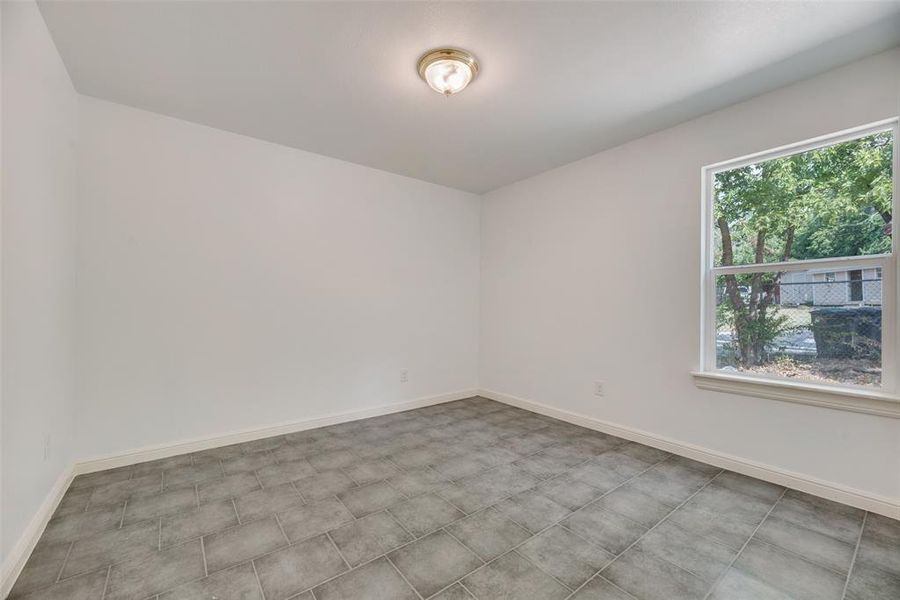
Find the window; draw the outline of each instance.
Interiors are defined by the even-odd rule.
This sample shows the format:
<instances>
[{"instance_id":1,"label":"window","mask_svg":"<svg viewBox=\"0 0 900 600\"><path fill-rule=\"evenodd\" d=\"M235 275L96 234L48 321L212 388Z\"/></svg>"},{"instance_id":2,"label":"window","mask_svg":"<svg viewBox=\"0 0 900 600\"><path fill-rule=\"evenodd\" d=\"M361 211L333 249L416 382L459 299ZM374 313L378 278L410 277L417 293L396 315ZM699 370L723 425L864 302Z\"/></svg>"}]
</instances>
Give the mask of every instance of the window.
<instances>
[{"instance_id":1,"label":"window","mask_svg":"<svg viewBox=\"0 0 900 600\"><path fill-rule=\"evenodd\" d=\"M890 232L897 197L892 179L899 160L894 150L899 131L896 119L800 144L704 168L704 220L702 372L697 374L698 386L704 375L781 387L791 382L813 385L804 389L834 389L829 393L891 394L895 393L896 351L895 245Z\"/></svg>"}]
</instances>

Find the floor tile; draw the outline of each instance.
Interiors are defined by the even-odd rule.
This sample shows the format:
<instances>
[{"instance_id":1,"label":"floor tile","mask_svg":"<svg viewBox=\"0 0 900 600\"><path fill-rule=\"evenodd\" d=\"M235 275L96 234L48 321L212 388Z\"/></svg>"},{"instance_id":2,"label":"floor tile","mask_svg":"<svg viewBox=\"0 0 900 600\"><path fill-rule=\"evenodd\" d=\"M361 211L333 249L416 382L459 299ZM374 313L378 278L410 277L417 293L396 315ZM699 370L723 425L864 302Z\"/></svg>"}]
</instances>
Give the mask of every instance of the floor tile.
<instances>
[{"instance_id":1,"label":"floor tile","mask_svg":"<svg viewBox=\"0 0 900 600\"><path fill-rule=\"evenodd\" d=\"M139 598L146 598L204 576L203 556L200 541L194 541L141 558L114 565L110 571L106 594L103 600L133 600Z\"/></svg>"},{"instance_id":2,"label":"floor tile","mask_svg":"<svg viewBox=\"0 0 900 600\"><path fill-rule=\"evenodd\" d=\"M96 570L114 563L141 557L156 553L159 545L159 523L155 521L147 521L117 529L107 530L74 542L62 573L64 578Z\"/></svg>"},{"instance_id":3,"label":"floor tile","mask_svg":"<svg viewBox=\"0 0 900 600\"><path fill-rule=\"evenodd\" d=\"M417 600L418 596L409 585L403 579L394 567L385 558L380 558L334 579L314 589L315 599L321 600Z\"/></svg>"},{"instance_id":4,"label":"floor tile","mask_svg":"<svg viewBox=\"0 0 900 600\"><path fill-rule=\"evenodd\" d=\"M302 506L285 511L278 514L282 526L286 534L291 541L297 541L321 534L341 526L355 519L345 505L336 498L332 497L308 503Z\"/></svg>"},{"instance_id":5,"label":"floor tile","mask_svg":"<svg viewBox=\"0 0 900 600\"><path fill-rule=\"evenodd\" d=\"M347 566L336 549L327 536L321 535L255 560L256 569L266 598L276 600L286 598L315 586L347 570Z\"/></svg>"},{"instance_id":6,"label":"floor tile","mask_svg":"<svg viewBox=\"0 0 900 600\"><path fill-rule=\"evenodd\" d=\"M846 600L895 600L900 597L900 578L863 564L855 564L848 582Z\"/></svg>"},{"instance_id":7,"label":"floor tile","mask_svg":"<svg viewBox=\"0 0 900 600\"><path fill-rule=\"evenodd\" d=\"M578 509L593 501L604 493L596 488L575 479L569 473L542 483L536 488L542 495L573 511Z\"/></svg>"},{"instance_id":8,"label":"floor tile","mask_svg":"<svg viewBox=\"0 0 900 600\"><path fill-rule=\"evenodd\" d=\"M245 563L235 567L215 573L207 577L180 586L159 596L159 600L263 600L258 581L251 563Z\"/></svg>"},{"instance_id":9,"label":"floor tile","mask_svg":"<svg viewBox=\"0 0 900 600\"><path fill-rule=\"evenodd\" d=\"M312 466L318 471L332 470L350 466L360 461L360 458L354 453L348 450L337 450L309 456L307 459Z\"/></svg>"},{"instance_id":10,"label":"floor tile","mask_svg":"<svg viewBox=\"0 0 900 600\"><path fill-rule=\"evenodd\" d=\"M570 468L565 460L548 455L546 452L540 452L515 461L513 464L540 479L547 479L562 474Z\"/></svg>"},{"instance_id":11,"label":"floor tile","mask_svg":"<svg viewBox=\"0 0 900 600\"><path fill-rule=\"evenodd\" d=\"M18 597L38 589L46 587L56 582L71 547L71 543L62 543L60 544L39 544L32 553L18 577L9 595L9 600L14 600Z\"/></svg>"},{"instance_id":12,"label":"floor tile","mask_svg":"<svg viewBox=\"0 0 900 600\"><path fill-rule=\"evenodd\" d=\"M570 590L545 573L536 568L528 561L515 552L511 552L500 557L463 579L462 584L479 600L516 600L528 598L547 600L561 600L569 596Z\"/></svg>"},{"instance_id":13,"label":"floor tile","mask_svg":"<svg viewBox=\"0 0 900 600\"><path fill-rule=\"evenodd\" d=\"M568 516L572 511L547 497L539 490L530 490L511 497L494 506L498 510L533 533L536 533Z\"/></svg>"},{"instance_id":14,"label":"floor tile","mask_svg":"<svg viewBox=\"0 0 900 600\"><path fill-rule=\"evenodd\" d=\"M528 539L531 533L495 509L487 508L449 526L446 530L484 560L489 561Z\"/></svg>"},{"instance_id":15,"label":"floor tile","mask_svg":"<svg viewBox=\"0 0 900 600\"><path fill-rule=\"evenodd\" d=\"M221 479L203 482L197 485L200 501L202 503L207 503L215 500L228 499L260 489L260 485L258 480L254 473L250 472L241 472L234 474L228 475Z\"/></svg>"},{"instance_id":16,"label":"floor tile","mask_svg":"<svg viewBox=\"0 0 900 600\"><path fill-rule=\"evenodd\" d=\"M226 475L233 475L238 473L251 472L271 465L276 462L273 454L266 452L257 452L259 453L248 454L232 459L222 461L222 465Z\"/></svg>"},{"instance_id":17,"label":"floor tile","mask_svg":"<svg viewBox=\"0 0 900 600\"><path fill-rule=\"evenodd\" d=\"M790 596L761 580L731 567L715 586L709 596L709 600L793 600Z\"/></svg>"},{"instance_id":18,"label":"floor tile","mask_svg":"<svg viewBox=\"0 0 900 600\"><path fill-rule=\"evenodd\" d=\"M287 443L285 436L273 436L271 437L251 441L241 444L242 451L246 453L257 453L276 449Z\"/></svg>"},{"instance_id":19,"label":"floor tile","mask_svg":"<svg viewBox=\"0 0 900 600\"><path fill-rule=\"evenodd\" d=\"M393 487L409 497L411 497L435 491L440 485L447 481L444 477L429 467L423 467L404 472L389 479L388 481Z\"/></svg>"},{"instance_id":20,"label":"floor tile","mask_svg":"<svg viewBox=\"0 0 900 600\"><path fill-rule=\"evenodd\" d=\"M478 448L474 454L477 460L483 464L488 468L491 468L512 463L520 458L520 455L505 448L494 446L484 446Z\"/></svg>"},{"instance_id":21,"label":"floor tile","mask_svg":"<svg viewBox=\"0 0 900 600\"><path fill-rule=\"evenodd\" d=\"M164 471L173 469L179 467L187 466L192 464L191 455L185 454L143 462L135 465L132 470L133 478L139 478L145 475L161 475Z\"/></svg>"},{"instance_id":22,"label":"floor tile","mask_svg":"<svg viewBox=\"0 0 900 600\"><path fill-rule=\"evenodd\" d=\"M267 466L261 468L256 471L259 480L263 487L271 487L295 481L315 475L317 472L307 460L300 459Z\"/></svg>"},{"instance_id":23,"label":"floor tile","mask_svg":"<svg viewBox=\"0 0 900 600\"><path fill-rule=\"evenodd\" d=\"M463 512L442 498L434 494L424 494L391 506L388 510L407 531L418 537L442 527L465 516Z\"/></svg>"},{"instance_id":24,"label":"floor tile","mask_svg":"<svg viewBox=\"0 0 900 600\"><path fill-rule=\"evenodd\" d=\"M900 577L900 521L879 515L868 513L865 525L860 541L856 561L881 570L895 577Z\"/></svg>"},{"instance_id":25,"label":"floor tile","mask_svg":"<svg viewBox=\"0 0 900 600\"><path fill-rule=\"evenodd\" d=\"M446 451L441 451L433 447L420 447L406 450L394 454L389 457L392 462L402 468L406 469L422 467L435 464L451 455L451 453Z\"/></svg>"},{"instance_id":26,"label":"floor tile","mask_svg":"<svg viewBox=\"0 0 900 600\"><path fill-rule=\"evenodd\" d=\"M287 546L287 541L274 517L267 519L259 520L207 536L203 538L208 572L212 573Z\"/></svg>"},{"instance_id":27,"label":"floor tile","mask_svg":"<svg viewBox=\"0 0 900 600\"><path fill-rule=\"evenodd\" d=\"M603 508L627 517L649 528L655 525L671 511L671 507L640 491L629 484L625 484L602 497L596 501L597 505Z\"/></svg>"},{"instance_id":28,"label":"floor tile","mask_svg":"<svg viewBox=\"0 0 900 600\"><path fill-rule=\"evenodd\" d=\"M51 518L55 518L71 514L84 513L88 508L88 504L94 488L71 489L67 490Z\"/></svg>"},{"instance_id":29,"label":"floor tile","mask_svg":"<svg viewBox=\"0 0 900 600\"><path fill-rule=\"evenodd\" d=\"M464 478L459 481L461 487L474 489L487 494L496 502L504 498L524 491L533 487L541 481L523 470L511 465L501 465L477 475Z\"/></svg>"},{"instance_id":30,"label":"floor tile","mask_svg":"<svg viewBox=\"0 0 900 600\"><path fill-rule=\"evenodd\" d=\"M557 525L530 539L515 551L572 589L577 589L607 564L613 560L614 556L596 545Z\"/></svg>"},{"instance_id":31,"label":"floor tile","mask_svg":"<svg viewBox=\"0 0 900 600\"><path fill-rule=\"evenodd\" d=\"M772 511L772 515L851 544L855 544L859 535L863 517L863 511L793 490L788 490Z\"/></svg>"},{"instance_id":32,"label":"floor tile","mask_svg":"<svg viewBox=\"0 0 900 600\"><path fill-rule=\"evenodd\" d=\"M117 528L121 522L123 508L116 506L98 508L81 513L66 515L52 519L48 524L40 540L48 544L70 542L105 530Z\"/></svg>"},{"instance_id":33,"label":"floor tile","mask_svg":"<svg viewBox=\"0 0 900 600\"><path fill-rule=\"evenodd\" d=\"M633 596L622 590L601 576L597 576L591 580L573 595L570 600L636 600Z\"/></svg>"},{"instance_id":34,"label":"floor tile","mask_svg":"<svg viewBox=\"0 0 900 600\"><path fill-rule=\"evenodd\" d=\"M647 528L625 517L603 509L593 503L577 511L563 521L562 525L584 538L596 543L606 550L614 554L619 554L646 532Z\"/></svg>"},{"instance_id":35,"label":"floor tile","mask_svg":"<svg viewBox=\"0 0 900 600\"><path fill-rule=\"evenodd\" d=\"M415 539L387 512L379 512L351 522L333 530L329 534L350 566L354 567L373 559Z\"/></svg>"},{"instance_id":36,"label":"floor tile","mask_svg":"<svg viewBox=\"0 0 900 600\"><path fill-rule=\"evenodd\" d=\"M734 549L739 550L754 531L771 507L771 502L733 491L723 487L706 487L668 517L676 524L685 529L717 541Z\"/></svg>"},{"instance_id":37,"label":"floor tile","mask_svg":"<svg viewBox=\"0 0 900 600\"><path fill-rule=\"evenodd\" d=\"M340 471L329 471L312 476L303 478L294 482L295 486L306 501L320 500L357 487L356 485L347 475Z\"/></svg>"},{"instance_id":38,"label":"floor tile","mask_svg":"<svg viewBox=\"0 0 900 600\"><path fill-rule=\"evenodd\" d=\"M457 583L447 588L430 599L431 600L475 600L475 598L461 585Z\"/></svg>"},{"instance_id":39,"label":"floor tile","mask_svg":"<svg viewBox=\"0 0 900 600\"><path fill-rule=\"evenodd\" d=\"M127 503L123 523L127 525L136 522L190 510L197 507L197 496L194 486L165 492L159 494L134 498Z\"/></svg>"},{"instance_id":40,"label":"floor tile","mask_svg":"<svg viewBox=\"0 0 900 600\"><path fill-rule=\"evenodd\" d=\"M651 467L653 463L649 463L617 450L613 450L604 453L592 459L586 463L572 470L573 477L600 489L607 491Z\"/></svg>"},{"instance_id":41,"label":"floor tile","mask_svg":"<svg viewBox=\"0 0 900 600\"><path fill-rule=\"evenodd\" d=\"M469 485L451 482L445 482L433 492L448 501L466 514L470 514L487 507L492 504L498 501L498 495L493 491Z\"/></svg>"},{"instance_id":42,"label":"floor tile","mask_svg":"<svg viewBox=\"0 0 900 600\"><path fill-rule=\"evenodd\" d=\"M231 445L214 448L197 452L192 455L192 463L195 465L211 465L216 464L222 461L234 459L244 455L239 444L233 444Z\"/></svg>"},{"instance_id":43,"label":"floor tile","mask_svg":"<svg viewBox=\"0 0 900 600\"><path fill-rule=\"evenodd\" d=\"M671 522L665 521L650 531L637 543L636 547L676 565L690 572L711 584L727 569L737 554L737 550L732 549L712 540L683 529Z\"/></svg>"},{"instance_id":44,"label":"floor tile","mask_svg":"<svg viewBox=\"0 0 900 600\"><path fill-rule=\"evenodd\" d=\"M724 471L714 479L713 485L721 485L738 492L753 496L772 503L776 502L784 492L784 487L729 471Z\"/></svg>"},{"instance_id":45,"label":"floor tile","mask_svg":"<svg viewBox=\"0 0 900 600\"><path fill-rule=\"evenodd\" d=\"M642 600L701 600L705 595L709 587L708 583L680 568L637 547L633 547L613 562L602 571L602 576L620 588Z\"/></svg>"},{"instance_id":46,"label":"floor tile","mask_svg":"<svg viewBox=\"0 0 900 600\"><path fill-rule=\"evenodd\" d=\"M162 548L172 546L238 525L238 521L232 500L221 500L202 505L197 509L162 518L161 522L160 543Z\"/></svg>"},{"instance_id":47,"label":"floor tile","mask_svg":"<svg viewBox=\"0 0 900 600\"><path fill-rule=\"evenodd\" d=\"M38 590L22 596L15 600L101 600L107 579L108 569L103 569L98 571L65 580L49 587Z\"/></svg>"},{"instance_id":48,"label":"floor tile","mask_svg":"<svg viewBox=\"0 0 900 600\"><path fill-rule=\"evenodd\" d=\"M415 589L425 598L434 594L483 564L477 556L445 532L438 531L390 553L388 557Z\"/></svg>"},{"instance_id":49,"label":"floor tile","mask_svg":"<svg viewBox=\"0 0 900 600\"><path fill-rule=\"evenodd\" d=\"M473 456L469 455L460 455L462 456L451 457L436 463L433 466L435 471L448 480L455 480L470 476L481 472L489 468Z\"/></svg>"},{"instance_id":50,"label":"floor tile","mask_svg":"<svg viewBox=\"0 0 900 600\"><path fill-rule=\"evenodd\" d=\"M799 600L823 600L840 599L844 588L845 577L818 565L811 563L771 545L751 540L733 565L735 569L765 583L790 597Z\"/></svg>"},{"instance_id":51,"label":"floor tile","mask_svg":"<svg viewBox=\"0 0 900 600\"><path fill-rule=\"evenodd\" d=\"M762 524L755 534L755 538L799 555L810 561L840 573L847 573L852 562L855 546L828 536L773 516L769 516ZM896 553L900 554L900 550L895 548Z\"/></svg>"},{"instance_id":52,"label":"floor tile","mask_svg":"<svg viewBox=\"0 0 900 600\"><path fill-rule=\"evenodd\" d=\"M90 496L90 506L94 507L107 504L120 504L134 496L149 495L162 492L162 473L142 476L134 479L106 484L95 488Z\"/></svg>"},{"instance_id":53,"label":"floor tile","mask_svg":"<svg viewBox=\"0 0 900 600\"><path fill-rule=\"evenodd\" d=\"M289 593L291 600L362 597L418 598L414 585L441 600L551 599L571 594L571 600L640 600L690 598L705 585L716 600L829 599L843 579L859 537L845 600L900 598L900 522L807 495L645 446L481 398L474 398L162 459L77 477L61 502L15 586L11 598L97 600L113 570L112 593L141 600L211 599L261 600L263 591L253 566L269 560L269 586L282 586L265 600ZM739 558L737 553L755 530L756 536ZM628 551L606 567L613 553ZM396 568L411 572L410 582Z\"/></svg>"},{"instance_id":54,"label":"floor tile","mask_svg":"<svg viewBox=\"0 0 900 600\"><path fill-rule=\"evenodd\" d=\"M669 453L658 449L635 442L630 442L616 447L616 452L636 459L646 464L648 467L667 459L671 462L682 462L687 466L691 466L702 471L711 471L710 476L718 472L718 468L678 456L673 456Z\"/></svg>"},{"instance_id":55,"label":"floor tile","mask_svg":"<svg viewBox=\"0 0 900 600\"><path fill-rule=\"evenodd\" d=\"M80 475L74 478L70 486L73 489L92 488L111 483L127 480L131 478L133 468L130 466Z\"/></svg>"},{"instance_id":56,"label":"floor tile","mask_svg":"<svg viewBox=\"0 0 900 600\"><path fill-rule=\"evenodd\" d=\"M292 484L288 483L250 492L234 498L234 504L242 522L248 522L269 516L277 512L282 512L304 505L303 499Z\"/></svg>"},{"instance_id":57,"label":"floor tile","mask_svg":"<svg viewBox=\"0 0 900 600\"><path fill-rule=\"evenodd\" d=\"M386 480L401 474L400 470L387 460L380 459L357 462L349 466L344 468L344 472L360 486L379 481Z\"/></svg>"},{"instance_id":58,"label":"floor tile","mask_svg":"<svg viewBox=\"0 0 900 600\"><path fill-rule=\"evenodd\" d=\"M709 482L710 476L678 464L663 462L641 474L629 483L631 487L673 508L679 505Z\"/></svg>"},{"instance_id":59,"label":"floor tile","mask_svg":"<svg viewBox=\"0 0 900 600\"><path fill-rule=\"evenodd\" d=\"M220 478L225 474L219 462L196 464L180 467L164 471L164 486L167 488L176 488L191 485L212 479L216 479Z\"/></svg>"}]
</instances>

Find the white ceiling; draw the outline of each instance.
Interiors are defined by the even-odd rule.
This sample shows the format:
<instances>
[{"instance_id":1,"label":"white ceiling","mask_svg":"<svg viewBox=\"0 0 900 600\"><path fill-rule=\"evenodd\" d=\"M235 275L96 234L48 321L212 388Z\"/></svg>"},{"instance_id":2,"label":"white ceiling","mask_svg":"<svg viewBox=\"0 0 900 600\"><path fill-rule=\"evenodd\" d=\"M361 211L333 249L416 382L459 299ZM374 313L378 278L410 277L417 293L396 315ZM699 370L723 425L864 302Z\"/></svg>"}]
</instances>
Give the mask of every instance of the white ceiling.
<instances>
[{"instance_id":1,"label":"white ceiling","mask_svg":"<svg viewBox=\"0 0 900 600\"><path fill-rule=\"evenodd\" d=\"M487 191L900 43L900 2L430 2L149 2L123 1L41 1L41 9L78 92L476 193ZM417 78L416 61L426 49L452 44L475 52L483 67L479 77L462 95L441 98Z\"/></svg>"}]
</instances>

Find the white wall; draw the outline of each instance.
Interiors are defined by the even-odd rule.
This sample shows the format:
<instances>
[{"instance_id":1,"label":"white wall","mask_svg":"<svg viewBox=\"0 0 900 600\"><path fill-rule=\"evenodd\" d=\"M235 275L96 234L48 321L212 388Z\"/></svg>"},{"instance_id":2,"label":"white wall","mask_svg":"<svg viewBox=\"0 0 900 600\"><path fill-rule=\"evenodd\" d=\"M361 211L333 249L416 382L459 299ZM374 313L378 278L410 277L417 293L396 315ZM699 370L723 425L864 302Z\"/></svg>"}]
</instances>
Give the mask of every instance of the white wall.
<instances>
[{"instance_id":1,"label":"white wall","mask_svg":"<svg viewBox=\"0 0 900 600\"><path fill-rule=\"evenodd\" d=\"M883 496L900 498L900 421L783 402L696 390L689 373L699 366L700 169L704 165L897 115L900 110L900 49L893 50L489 193L484 198L482 229L481 387L660 435ZM606 398L593 396L594 380L606 381Z\"/></svg>"},{"instance_id":2,"label":"white wall","mask_svg":"<svg viewBox=\"0 0 900 600\"><path fill-rule=\"evenodd\" d=\"M80 98L80 185L78 223L78 382L80 458L337 413L477 387L479 294L479 196L90 98ZM400 384L399 371L409 369L409 383Z\"/></svg>"},{"instance_id":3,"label":"white wall","mask_svg":"<svg viewBox=\"0 0 900 600\"><path fill-rule=\"evenodd\" d=\"M72 376L76 178L77 96L36 6L32 3L2 2L2 18L2 324L2 492L0 518L2 525L2 557L4 561L54 484L73 460L73 416ZM44 437L50 435L50 457L44 458Z\"/></svg>"}]
</instances>

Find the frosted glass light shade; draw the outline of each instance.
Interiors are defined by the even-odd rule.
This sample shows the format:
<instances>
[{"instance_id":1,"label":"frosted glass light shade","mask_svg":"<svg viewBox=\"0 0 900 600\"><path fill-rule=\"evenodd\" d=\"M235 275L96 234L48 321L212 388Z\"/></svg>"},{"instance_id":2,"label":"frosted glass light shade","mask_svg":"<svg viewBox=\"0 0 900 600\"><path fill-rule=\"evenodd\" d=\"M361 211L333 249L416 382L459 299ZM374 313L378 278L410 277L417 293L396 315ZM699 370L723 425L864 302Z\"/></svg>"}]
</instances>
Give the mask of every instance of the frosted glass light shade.
<instances>
[{"instance_id":1,"label":"frosted glass light shade","mask_svg":"<svg viewBox=\"0 0 900 600\"><path fill-rule=\"evenodd\" d=\"M478 68L476 60L470 53L456 49L440 49L428 53L419 60L419 74L431 88L437 92L448 96L462 91L474 78L477 74Z\"/></svg>"}]
</instances>

